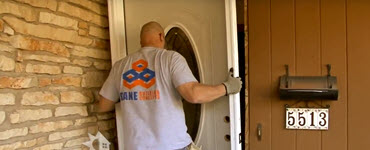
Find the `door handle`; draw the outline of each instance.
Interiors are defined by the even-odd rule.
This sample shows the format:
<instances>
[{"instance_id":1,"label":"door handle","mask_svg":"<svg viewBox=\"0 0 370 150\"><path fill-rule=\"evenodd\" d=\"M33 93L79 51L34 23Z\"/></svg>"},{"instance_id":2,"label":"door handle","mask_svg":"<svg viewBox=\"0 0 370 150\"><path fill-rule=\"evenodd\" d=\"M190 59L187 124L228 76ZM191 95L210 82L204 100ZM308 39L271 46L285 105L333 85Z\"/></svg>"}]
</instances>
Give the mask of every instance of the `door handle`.
<instances>
[{"instance_id":1,"label":"door handle","mask_svg":"<svg viewBox=\"0 0 370 150\"><path fill-rule=\"evenodd\" d=\"M257 126L257 135L258 141L261 141L262 137L262 125L259 123Z\"/></svg>"}]
</instances>

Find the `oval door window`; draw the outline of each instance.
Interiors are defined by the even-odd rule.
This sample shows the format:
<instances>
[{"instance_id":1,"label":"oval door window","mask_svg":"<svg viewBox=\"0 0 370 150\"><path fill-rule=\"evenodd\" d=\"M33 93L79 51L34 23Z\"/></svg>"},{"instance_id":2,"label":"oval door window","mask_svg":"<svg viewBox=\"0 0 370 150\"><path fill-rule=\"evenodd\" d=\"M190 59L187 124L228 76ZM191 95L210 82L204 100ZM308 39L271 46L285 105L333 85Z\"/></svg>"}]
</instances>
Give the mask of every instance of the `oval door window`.
<instances>
[{"instance_id":1,"label":"oval door window","mask_svg":"<svg viewBox=\"0 0 370 150\"><path fill-rule=\"evenodd\" d=\"M166 41L166 49L171 50L177 51L179 53L185 58L193 74L198 81L199 81L199 71L197 61L194 52L193 48L188 38L184 32L179 28L177 27L173 27L175 28L170 29L166 35L165 39ZM201 105L199 104L193 104L186 102L188 101L183 100L183 104L184 112L185 112L186 124L188 128L188 132L194 141L197 135L198 130L199 126L201 110Z\"/></svg>"}]
</instances>

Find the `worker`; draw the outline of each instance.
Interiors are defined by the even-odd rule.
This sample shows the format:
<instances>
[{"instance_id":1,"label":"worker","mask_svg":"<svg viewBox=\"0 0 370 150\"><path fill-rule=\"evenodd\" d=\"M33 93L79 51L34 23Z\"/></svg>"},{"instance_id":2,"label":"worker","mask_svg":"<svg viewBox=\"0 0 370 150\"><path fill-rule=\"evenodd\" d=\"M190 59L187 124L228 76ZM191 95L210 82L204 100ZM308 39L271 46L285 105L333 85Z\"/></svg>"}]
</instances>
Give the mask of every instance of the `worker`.
<instances>
[{"instance_id":1,"label":"worker","mask_svg":"<svg viewBox=\"0 0 370 150\"><path fill-rule=\"evenodd\" d=\"M191 103L207 103L225 95L239 93L242 83L240 78L234 78L230 74L224 83L216 85L208 85L199 83L194 77L183 56L177 52L164 49L165 42L164 31L160 24L156 22L148 22L141 28L140 39L141 49L116 62L112 68L108 77L102 87L99 93L101 97L95 107L95 112L106 112L115 109L115 103L119 102L122 109L122 114L123 126L118 128L123 128L124 140L123 146L125 150L186 150L195 148L191 138L187 132L181 95L187 101Z\"/></svg>"}]
</instances>

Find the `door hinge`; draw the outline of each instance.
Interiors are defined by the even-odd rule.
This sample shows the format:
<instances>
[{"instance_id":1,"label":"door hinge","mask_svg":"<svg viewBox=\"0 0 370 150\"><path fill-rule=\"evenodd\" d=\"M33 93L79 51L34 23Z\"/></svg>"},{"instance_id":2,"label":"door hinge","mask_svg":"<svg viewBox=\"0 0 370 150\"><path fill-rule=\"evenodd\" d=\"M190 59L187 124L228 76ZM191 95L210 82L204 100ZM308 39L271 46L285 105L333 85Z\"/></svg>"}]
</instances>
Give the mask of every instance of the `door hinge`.
<instances>
[{"instance_id":1,"label":"door hinge","mask_svg":"<svg viewBox=\"0 0 370 150\"><path fill-rule=\"evenodd\" d=\"M239 133L239 144L242 143L242 133Z\"/></svg>"}]
</instances>

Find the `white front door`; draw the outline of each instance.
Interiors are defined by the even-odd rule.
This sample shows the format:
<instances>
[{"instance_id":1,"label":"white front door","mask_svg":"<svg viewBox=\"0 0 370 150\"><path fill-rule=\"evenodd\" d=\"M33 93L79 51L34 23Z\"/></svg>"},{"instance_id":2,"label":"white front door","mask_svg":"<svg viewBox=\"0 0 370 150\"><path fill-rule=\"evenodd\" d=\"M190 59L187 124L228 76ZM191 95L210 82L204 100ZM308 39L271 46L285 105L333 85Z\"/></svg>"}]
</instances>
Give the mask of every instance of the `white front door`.
<instances>
[{"instance_id":1,"label":"white front door","mask_svg":"<svg viewBox=\"0 0 370 150\"><path fill-rule=\"evenodd\" d=\"M197 69L201 83L210 84L218 84L224 81L228 74L228 70L234 65L237 69L237 63L234 63L237 58L237 54L232 57L232 52L236 45L236 30L230 30L231 26L236 26L236 23L231 21L232 15L227 14L230 7L224 5L229 5L228 1L220 0L124 0L125 47L128 54L135 52L140 48L140 42L139 35L142 25L150 21L157 21L163 26L166 34L170 33L168 36L176 36L177 32L182 32L182 38L188 38L183 40L186 46L181 46L190 48L194 56L193 60L195 61L191 67L197 67ZM191 130L196 132L194 136L194 141L198 146L202 146L203 150L227 150L231 149L236 150L242 149L239 140L240 126L239 101L238 94L231 97L224 96L213 102L201 105L199 112L194 113L199 114L199 118L186 118L188 119L200 120L191 123ZM120 130L118 129L119 141L124 139L120 135ZM176 33L171 33L171 29L176 29ZM120 124L119 116L117 116L117 124ZM238 75L238 69L234 71ZM198 115L187 115L193 117ZM169 47L174 47L174 45L169 45Z\"/></svg>"}]
</instances>

